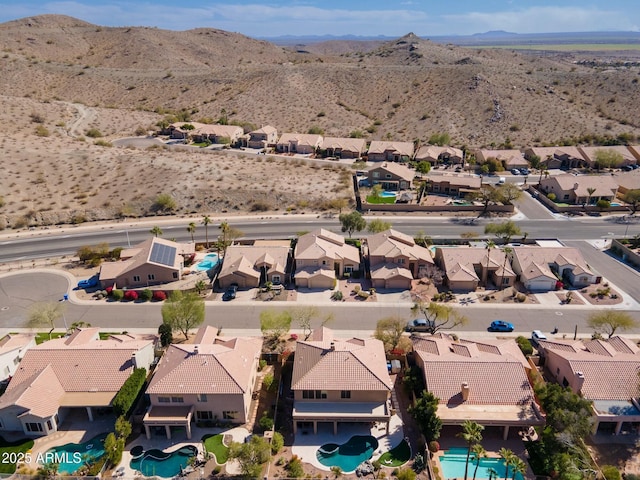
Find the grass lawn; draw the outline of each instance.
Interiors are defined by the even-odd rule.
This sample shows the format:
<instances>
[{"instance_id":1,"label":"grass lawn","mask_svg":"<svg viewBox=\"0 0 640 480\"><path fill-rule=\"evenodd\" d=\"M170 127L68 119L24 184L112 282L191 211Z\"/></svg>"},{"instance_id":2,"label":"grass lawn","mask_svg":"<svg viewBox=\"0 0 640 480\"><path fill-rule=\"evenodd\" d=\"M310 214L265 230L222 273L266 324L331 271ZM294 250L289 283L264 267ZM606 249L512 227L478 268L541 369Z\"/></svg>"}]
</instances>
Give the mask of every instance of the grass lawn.
<instances>
[{"instance_id":1,"label":"grass lawn","mask_svg":"<svg viewBox=\"0 0 640 480\"><path fill-rule=\"evenodd\" d=\"M216 435L206 435L202 438L206 451L215 454L217 464L221 465L227 463L229 448L223 444L223 434L218 434Z\"/></svg>"},{"instance_id":2,"label":"grass lawn","mask_svg":"<svg viewBox=\"0 0 640 480\"><path fill-rule=\"evenodd\" d=\"M394 204L396 201L396 197L375 197L374 195L370 195L366 198L366 202L370 204Z\"/></svg>"},{"instance_id":3,"label":"grass lawn","mask_svg":"<svg viewBox=\"0 0 640 480\"><path fill-rule=\"evenodd\" d=\"M25 453L32 448L34 444L33 440L27 439L11 442L6 441L3 437L0 437L0 458L5 458L6 455L12 453ZM11 474L15 473L16 467L16 463L4 461L0 463L0 474Z\"/></svg>"},{"instance_id":4,"label":"grass lawn","mask_svg":"<svg viewBox=\"0 0 640 480\"><path fill-rule=\"evenodd\" d=\"M37 345L38 345L46 341L50 340L49 335L47 332L40 332L42 333L37 333L36 336L35 340ZM53 332L51 336L51 339L59 338L64 336L66 334L63 332Z\"/></svg>"},{"instance_id":5,"label":"grass lawn","mask_svg":"<svg viewBox=\"0 0 640 480\"><path fill-rule=\"evenodd\" d=\"M388 452L383 453L379 460L382 466L393 467L398 467L404 464L410 459L411 455L411 450L409 444L403 439L400 444L395 447Z\"/></svg>"}]
</instances>

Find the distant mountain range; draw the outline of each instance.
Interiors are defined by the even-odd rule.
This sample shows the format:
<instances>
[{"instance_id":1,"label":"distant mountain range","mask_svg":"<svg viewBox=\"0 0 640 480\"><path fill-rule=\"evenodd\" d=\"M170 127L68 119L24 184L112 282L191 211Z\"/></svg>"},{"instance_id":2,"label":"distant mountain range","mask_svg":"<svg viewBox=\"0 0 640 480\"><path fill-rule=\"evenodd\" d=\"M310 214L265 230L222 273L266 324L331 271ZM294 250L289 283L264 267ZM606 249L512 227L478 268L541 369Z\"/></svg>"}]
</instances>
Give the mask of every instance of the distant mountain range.
<instances>
[{"instance_id":1,"label":"distant mountain range","mask_svg":"<svg viewBox=\"0 0 640 480\"><path fill-rule=\"evenodd\" d=\"M499 30L469 35L421 36L421 38L431 40L438 43L448 43L467 46L496 45L549 44L590 43L640 44L640 32L574 32L542 33L521 34ZM309 44L330 41L391 41L398 37L380 35L376 36L338 35L320 35L298 36L286 35L275 37L260 37L263 39L279 45Z\"/></svg>"}]
</instances>

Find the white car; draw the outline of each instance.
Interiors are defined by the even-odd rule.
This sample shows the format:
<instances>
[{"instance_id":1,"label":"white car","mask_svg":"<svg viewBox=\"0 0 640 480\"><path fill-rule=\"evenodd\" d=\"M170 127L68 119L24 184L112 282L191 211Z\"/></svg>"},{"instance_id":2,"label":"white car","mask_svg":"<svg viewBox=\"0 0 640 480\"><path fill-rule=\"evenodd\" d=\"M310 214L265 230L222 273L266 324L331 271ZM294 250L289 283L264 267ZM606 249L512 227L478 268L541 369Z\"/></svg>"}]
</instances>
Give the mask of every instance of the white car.
<instances>
[{"instance_id":1,"label":"white car","mask_svg":"<svg viewBox=\"0 0 640 480\"><path fill-rule=\"evenodd\" d=\"M535 346L537 346L540 340L547 340L547 338L545 334L544 334L539 330L535 330L532 332L531 339L531 343Z\"/></svg>"}]
</instances>

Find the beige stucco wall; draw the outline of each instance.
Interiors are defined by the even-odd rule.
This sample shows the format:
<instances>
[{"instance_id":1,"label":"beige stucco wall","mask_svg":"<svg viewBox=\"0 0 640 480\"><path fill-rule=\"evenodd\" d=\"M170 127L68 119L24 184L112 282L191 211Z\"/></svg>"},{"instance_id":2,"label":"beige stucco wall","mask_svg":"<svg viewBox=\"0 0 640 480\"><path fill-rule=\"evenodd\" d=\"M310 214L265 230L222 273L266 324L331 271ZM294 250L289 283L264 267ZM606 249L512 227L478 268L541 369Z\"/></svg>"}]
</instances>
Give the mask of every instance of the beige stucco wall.
<instances>
[{"instance_id":1,"label":"beige stucco wall","mask_svg":"<svg viewBox=\"0 0 640 480\"><path fill-rule=\"evenodd\" d=\"M175 281L181 278L182 268L177 269L151 264L146 264L130 271L116 279L116 284L118 288L125 287L143 287L149 285L156 285ZM134 276L140 276L140 282L134 282ZM149 281L148 277L150 274L154 275L154 279ZM177 278L174 278L173 273L177 272Z\"/></svg>"},{"instance_id":2,"label":"beige stucco wall","mask_svg":"<svg viewBox=\"0 0 640 480\"><path fill-rule=\"evenodd\" d=\"M355 403L362 402L383 402L387 400L390 393L387 391L359 391L351 390L351 399L345 399L341 398L341 391L326 391L327 395L327 399L303 399L303 395L302 390L294 390L294 400L301 403L310 402L314 403L321 402L344 402L346 403L351 402Z\"/></svg>"}]
</instances>

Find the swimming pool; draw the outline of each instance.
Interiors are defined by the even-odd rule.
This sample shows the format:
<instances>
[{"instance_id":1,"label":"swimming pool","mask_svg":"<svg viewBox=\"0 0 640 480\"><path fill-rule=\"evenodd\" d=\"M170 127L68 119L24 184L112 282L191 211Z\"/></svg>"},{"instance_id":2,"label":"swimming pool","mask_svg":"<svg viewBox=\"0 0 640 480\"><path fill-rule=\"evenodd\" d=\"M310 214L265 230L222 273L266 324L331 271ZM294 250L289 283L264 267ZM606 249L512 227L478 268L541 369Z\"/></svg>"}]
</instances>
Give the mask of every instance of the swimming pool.
<instances>
[{"instance_id":1,"label":"swimming pool","mask_svg":"<svg viewBox=\"0 0 640 480\"><path fill-rule=\"evenodd\" d=\"M209 253L199 262L193 267L198 271L207 271L216 266L219 262L219 256L215 253Z\"/></svg>"},{"instance_id":2,"label":"swimming pool","mask_svg":"<svg viewBox=\"0 0 640 480\"><path fill-rule=\"evenodd\" d=\"M105 454L104 443L107 433L103 433L83 443L78 444L72 443L67 444L49 449L45 454L44 460L48 463L58 463L58 474L71 475L82 467L98 460Z\"/></svg>"},{"instance_id":3,"label":"swimming pool","mask_svg":"<svg viewBox=\"0 0 640 480\"><path fill-rule=\"evenodd\" d=\"M465 468L467 452L467 448L452 448L444 452L444 455L439 457L440 462L442 469L443 478L463 478ZM489 469L493 469L497 474L497 478L513 478L513 471L510 467L505 477L505 463L503 459L499 458L482 458L480 462L475 478L489 478ZM475 462L471 458L469 462L468 472L470 477L472 476L476 466ZM523 480L523 476L518 473L515 478L518 480Z\"/></svg>"},{"instance_id":4,"label":"swimming pool","mask_svg":"<svg viewBox=\"0 0 640 480\"><path fill-rule=\"evenodd\" d=\"M610 206L614 207L615 206L621 206L621 204L617 202L612 202L611 201Z\"/></svg>"},{"instance_id":5,"label":"swimming pool","mask_svg":"<svg viewBox=\"0 0 640 480\"><path fill-rule=\"evenodd\" d=\"M377 448L379 444L375 437L368 435L365 436L357 435L352 437L345 443L340 445L333 443L324 444L317 450L316 455L319 462L323 465L329 467L338 466L345 473L353 472L363 462L370 459Z\"/></svg>"},{"instance_id":6,"label":"swimming pool","mask_svg":"<svg viewBox=\"0 0 640 480\"><path fill-rule=\"evenodd\" d=\"M165 478L173 477L179 474L188 464L190 459L196 456L198 452L197 448L192 445L186 445L173 452L168 453L155 449L145 451L137 456L133 455L133 448L132 453L133 457L130 463L130 467L134 470L139 471L145 476L157 476Z\"/></svg>"},{"instance_id":7,"label":"swimming pool","mask_svg":"<svg viewBox=\"0 0 640 480\"><path fill-rule=\"evenodd\" d=\"M383 198L389 198L396 197L397 195L397 193L390 191L383 191L381 192L380 192L379 196Z\"/></svg>"}]
</instances>

